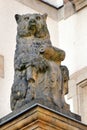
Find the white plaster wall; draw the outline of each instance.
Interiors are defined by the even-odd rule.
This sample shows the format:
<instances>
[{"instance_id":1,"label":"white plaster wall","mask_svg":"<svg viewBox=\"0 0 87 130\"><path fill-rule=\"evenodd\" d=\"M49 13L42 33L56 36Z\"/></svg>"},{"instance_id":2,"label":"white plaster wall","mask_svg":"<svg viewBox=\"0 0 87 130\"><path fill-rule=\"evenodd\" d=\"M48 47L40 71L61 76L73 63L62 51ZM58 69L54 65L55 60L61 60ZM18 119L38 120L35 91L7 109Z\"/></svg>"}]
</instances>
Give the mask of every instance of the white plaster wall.
<instances>
[{"instance_id":1,"label":"white plaster wall","mask_svg":"<svg viewBox=\"0 0 87 130\"><path fill-rule=\"evenodd\" d=\"M3 1L5 0L0 0L0 54L4 56L4 69L5 75L4 73L4 78L0 78L0 118L11 112L10 107L10 97L11 87L13 82L14 72L13 64L14 60L14 55L16 42L16 28L17 26L14 17L14 15L18 13L19 14L32 13L37 12L25 6L20 3L19 3L15 0L9 0ZM58 34L57 22L49 18L48 17L47 22L53 44L56 45L58 44L58 38L57 34Z\"/></svg>"},{"instance_id":2,"label":"white plaster wall","mask_svg":"<svg viewBox=\"0 0 87 130\"><path fill-rule=\"evenodd\" d=\"M66 57L64 62L63 63L67 65L69 69L70 73L70 75L75 72L86 66L87 66L87 59L86 61L87 57L87 7L85 7L85 8L81 10L77 13L66 19L59 22L58 26L59 34L59 41L60 45L58 45L66 51Z\"/></svg>"}]
</instances>

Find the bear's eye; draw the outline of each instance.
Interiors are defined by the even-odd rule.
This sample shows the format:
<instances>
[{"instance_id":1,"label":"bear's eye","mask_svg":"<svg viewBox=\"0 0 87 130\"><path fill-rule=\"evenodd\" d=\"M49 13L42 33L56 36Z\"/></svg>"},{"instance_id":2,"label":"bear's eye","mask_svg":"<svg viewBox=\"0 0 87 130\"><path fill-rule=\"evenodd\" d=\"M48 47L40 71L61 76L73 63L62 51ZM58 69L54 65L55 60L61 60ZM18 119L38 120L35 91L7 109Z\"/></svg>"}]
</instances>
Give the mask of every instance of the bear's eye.
<instances>
[{"instance_id":1,"label":"bear's eye","mask_svg":"<svg viewBox=\"0 0 87 130\"><path fill-rule=\"evenodd\" d=\"M29 17L25 17L24 20L27 20L25 21L29 20Z\"/></svg>"},{"instance_id":2,"label":"bear's eye","mask_svg":"<svg viewBox=\"0 0 87 130\"><path fill-rule=\"evenodd\" d=\"M40 16L36 16L36 19L39 20L42 18Z\"/></svg>"}]
</instances>

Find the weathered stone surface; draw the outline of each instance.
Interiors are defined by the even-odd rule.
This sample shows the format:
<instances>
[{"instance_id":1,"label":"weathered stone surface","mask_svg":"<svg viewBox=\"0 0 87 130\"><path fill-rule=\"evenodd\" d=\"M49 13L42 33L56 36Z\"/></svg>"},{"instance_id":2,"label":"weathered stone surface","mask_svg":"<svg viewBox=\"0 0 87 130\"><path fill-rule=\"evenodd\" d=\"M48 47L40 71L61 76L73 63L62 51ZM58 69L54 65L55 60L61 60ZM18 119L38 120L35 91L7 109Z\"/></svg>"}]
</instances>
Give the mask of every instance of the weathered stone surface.
<instances>
[{"instance_id":1,"label":"weathered stone surface","mask_svg":"<svg viewBox=\"0 0 87 130\"><path fill-rule=\"evenodd\" d=\"M69 74L68 70L66 66L61 66L61 61L63 61L65 57L65 52L62 50L53 46L50 40L49 32L47 28L46 22L47 14L42 15L38 14L32 14L20 15L16 14L15 17L18 25L17 30L17 42L15 54L14 63L14 71L15 69L14 82L12 87L11 98L11 110L15 110L27 104L30 106L35 103L39 103L49 107L50 108L57 110L65 114L72 116L71 112L69 110L69 105L65 103L64 96L64 95L68 93L68 84Z\"/></svg>"},{"instance_id":2,"label":"weathered stone surface","mask_svg":"<svg viewBox=\"0 0 87 130\"><path fill-rule=\"evenodd\" d=\"M22 110L21 109L16 111L14 111L5 117L0 120L0 130L85 130L87 129L87 125L83 124L79 121L79 122L73 119L58 112L50 109L46 107L45 107L42 105L36 104L34 105L29 108L29 107Z\"/></svg>"},{"instance_id":3,"label":"weathered stone surface","mask_svg":"<svg viewBox=\"0 0 87 130\"><path fill-rule=\"evenodd\" d=\"M70 1L74 4L76 11L78 11L86 6L87 6L87 0L68 0Z\"/></svg>"}]
</instances>

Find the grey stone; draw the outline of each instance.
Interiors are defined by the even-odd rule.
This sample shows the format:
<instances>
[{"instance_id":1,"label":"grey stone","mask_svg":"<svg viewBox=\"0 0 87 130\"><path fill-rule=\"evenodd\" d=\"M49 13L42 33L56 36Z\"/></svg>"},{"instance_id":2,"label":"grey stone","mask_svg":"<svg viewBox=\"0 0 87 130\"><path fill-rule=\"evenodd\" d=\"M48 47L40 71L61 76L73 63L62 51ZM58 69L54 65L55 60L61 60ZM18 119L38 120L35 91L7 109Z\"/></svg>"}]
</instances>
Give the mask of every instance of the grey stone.
<instances>
[{"instance_id":1,"label":"grey stone","mask_svg":"<svg viewBox=\"0 0 87 130\"><path fill-rule=\"evenodd\" d=\"M14 67L15 73L14 78L14 82L12 86L11 95L11 107L12 111L24 106L24 105L28 104L39 103L55 110L60 110L61 112L63 111L67 111L67 113L70 113L69 109L69 105L65 103L64 97L68 92L68 88L69 72L67 67L66 66L62 66L60 65L61 61L63 61L65 57L65 52L62 50L53 46L50 40L50 37L46 22L47 14L39 15L41 14L30 14L20 15L16 14L15 17L18 26L17 29L17 43L15 52L14 63Z\"/></svg>"}]
</instances>

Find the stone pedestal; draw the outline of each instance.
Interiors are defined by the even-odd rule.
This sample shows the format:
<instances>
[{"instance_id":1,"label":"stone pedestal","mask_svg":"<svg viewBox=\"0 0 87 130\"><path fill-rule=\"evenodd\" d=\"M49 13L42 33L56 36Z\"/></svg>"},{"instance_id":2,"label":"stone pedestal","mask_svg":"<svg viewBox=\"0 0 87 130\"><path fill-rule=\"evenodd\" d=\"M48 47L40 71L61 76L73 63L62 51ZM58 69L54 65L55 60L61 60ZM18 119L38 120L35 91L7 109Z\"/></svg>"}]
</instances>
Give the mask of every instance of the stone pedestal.
<instances>
[{"instance_id":1,"label":"stone pedestal","mask_svg":"<svg viewBox=\"0 0 87 130\"><path fill-rule=\"evenodd\" d=\"M87 125L81 123L81 122L64 115L58 112L48 108L44 106L39 104L36 104L30 107L30 108L28 107L24 109L24 107L22 110L18 110L11 113L5 117L0 120L0 130L87 130Z\"/></svg>"}]
</instances>

